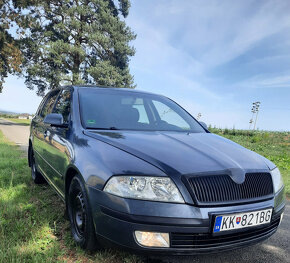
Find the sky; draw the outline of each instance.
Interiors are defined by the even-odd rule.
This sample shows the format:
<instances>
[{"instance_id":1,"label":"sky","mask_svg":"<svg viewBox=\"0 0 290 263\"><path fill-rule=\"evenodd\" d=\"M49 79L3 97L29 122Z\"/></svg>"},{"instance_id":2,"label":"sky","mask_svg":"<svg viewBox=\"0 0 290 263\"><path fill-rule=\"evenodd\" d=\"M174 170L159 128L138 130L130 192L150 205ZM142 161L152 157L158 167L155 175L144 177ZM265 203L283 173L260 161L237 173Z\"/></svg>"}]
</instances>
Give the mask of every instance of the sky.
<instances>
[{"instance_id":1,"label":"sky","mask_svg":"<svg viewBox=\"0 0 290 263\"><path fill-rule=\"evenodd\" d=\"M131 43L136 48L136 55L130 59L130 69L138 89L165 95L173 99L196 117L199 112L202 116L200 120L213 126L224 128L249 129L249 120L252 116L251 110L252 102L261 101L257 123L257 127L261 130L267 130L290 131L290 1L258 1L245 0L241 1L213 0L148 0L144 1L132 0L132 5L126 22L137 35L137 39ZM41 99L35 95L35 91L31 91L26 88L22 80L10 76L6 81L5 87L0 97L0 109L21 112L35 113Z\"/></svg>"}]
</instances>

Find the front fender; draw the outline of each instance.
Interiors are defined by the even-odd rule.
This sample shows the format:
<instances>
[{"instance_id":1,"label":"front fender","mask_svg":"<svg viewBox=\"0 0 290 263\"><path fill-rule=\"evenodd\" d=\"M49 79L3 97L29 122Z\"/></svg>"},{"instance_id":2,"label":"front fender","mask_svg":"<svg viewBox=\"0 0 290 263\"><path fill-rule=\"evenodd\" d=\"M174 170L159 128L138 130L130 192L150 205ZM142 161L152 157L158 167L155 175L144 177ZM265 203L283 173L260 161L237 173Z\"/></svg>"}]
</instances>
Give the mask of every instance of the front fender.
<instances>
[{"instance_id":1,"label":"front fender","mask_svg":"<svg viewBox=\"0 0 290 263\"><path fill-rule=\"evenodd\" d=\"M134 175L166 176L166 174L158 168L139 158L131 154L106 143L87 136L83 135L81 139L79 137L74 143L74 158L70 166L71 167L75 167L83 177L85 182L89 186L94 187L98 189L102 189L109 178L113 175L121 174Z\"/></svg>"}]
</instances>

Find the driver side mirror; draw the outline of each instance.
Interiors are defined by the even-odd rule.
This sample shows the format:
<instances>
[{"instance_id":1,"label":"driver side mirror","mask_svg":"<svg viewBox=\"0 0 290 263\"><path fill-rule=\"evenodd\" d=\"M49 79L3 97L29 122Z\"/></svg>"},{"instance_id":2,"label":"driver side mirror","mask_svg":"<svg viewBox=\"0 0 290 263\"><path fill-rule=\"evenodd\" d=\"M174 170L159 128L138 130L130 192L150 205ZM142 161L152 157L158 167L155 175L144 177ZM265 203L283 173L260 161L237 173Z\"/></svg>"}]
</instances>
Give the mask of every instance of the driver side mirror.
<instances>
[{"instance_id":1,"label":"driver side mirror","mask_svg":"<svg viewBox=\"0 0 290 263\"><path fill-rule=\"evenodd\" d=\"M204 129L208 130L208 128L206 124L206 123L200 121L199 123L201 124Z\"/></svg>"},{"instance_id":2,"label":"driver side mirror","mask_svg":"<svg viewBox=\"0 0 290 263\"><path fill-rule=\"evenodd\" d=\"M59 127L66 128L69 126L63 122L63 116L60 114L56 113L52 113L50 114L49 114L45 117L43 121L45 124L49 124L54 127Z\"/></svg>"}]
</instances>

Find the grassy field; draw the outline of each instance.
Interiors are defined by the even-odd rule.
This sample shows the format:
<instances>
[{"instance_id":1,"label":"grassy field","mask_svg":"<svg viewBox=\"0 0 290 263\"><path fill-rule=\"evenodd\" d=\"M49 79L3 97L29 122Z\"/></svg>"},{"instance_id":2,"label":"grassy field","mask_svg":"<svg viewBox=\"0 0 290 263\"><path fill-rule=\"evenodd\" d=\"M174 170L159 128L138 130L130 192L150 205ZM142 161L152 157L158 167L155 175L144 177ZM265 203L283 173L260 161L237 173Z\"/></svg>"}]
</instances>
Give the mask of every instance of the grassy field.
<instances>
[{"instance_id":1,"label":"grassy field","mask_svg":"<svg viewBox=\"0 0 290 263\"><path fill-rule=\"evenodd\" d=\"M89 262L115 263L124 262L129 263L140 262L144 262L144 259L124 252L114 251L103 251L92 254L88 254L75 246L70 234L70 230L68 222L64 218L64 205L48 185L34 185L30 177L30 170L27 165L27 160L16 146L8 142L0 131L0 263L13 262ZM290 197L290 133L275 133L257 132L254 134L243 131L223 130L212 129L214 132L237 142L252 150L257 151L277 164L283 175L286 186L288 196Z\"/></svg>"},{"instance_id":2,"label":"grassy field","mask_svg":"<svg viewBox=\"0 0 290 263\"><path fill-rule=\"evenodd\" d=\"M80 249L74 246L70 233L69 223L64 218L64 205L48 185L33 185L30 175L30 170L27 165L27 160L16 146L8 142L0 131L0 263L19 262L87 262L118 263L124 262L128 263L141 262L141 259L133 255L116 251L104 251L89 255Z\"/></svg>"},{"instance_id":3,"label":"grassy field","mask_svg":"<svg viewBox=\"0 0 290 263\"><path fill-rule=\"evenodd\" d=\"M7 118L6 120L21 124L26 125L24 126L29 126L31 122L31 120L27 119L10 118Z\"/></svg>"}]
</instances>

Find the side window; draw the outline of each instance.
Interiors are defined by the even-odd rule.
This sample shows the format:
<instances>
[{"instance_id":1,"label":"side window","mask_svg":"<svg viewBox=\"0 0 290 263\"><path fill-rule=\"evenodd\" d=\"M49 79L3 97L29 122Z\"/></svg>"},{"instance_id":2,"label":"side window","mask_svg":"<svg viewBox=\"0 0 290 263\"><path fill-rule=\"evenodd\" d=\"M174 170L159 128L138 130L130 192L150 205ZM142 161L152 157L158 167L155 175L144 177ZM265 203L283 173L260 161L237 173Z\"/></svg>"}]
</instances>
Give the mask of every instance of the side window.
<instances>
[{"instance_id":1,"label":"side window","mask_svg":"<svg viewBox=\"0 0 290 263\"><path fill-rule=\"evenodd\" d=\"M185 130L189 130L190 128L189 124L178 114L166 105L161 102L152 100L154 101L152 101L158 113L161 120L166 122L169 124L177 126Z\"/></svg>"},{"instance_id":2,"label":"side window","mask_svg":"<svg viewBox=\"0 0 290 263\"><path fill-rule=\"evenodd\" d=\"M64 121L64 123L68 123L69 119L71 104L71 92L68 90L63 90L59 97L57 102L53 111L53 113L57 113L62 114Z\"/></svg>"},{"instance_id":3,"label":"side window","mask_svg":"<svg viewBox=\"0 0 290 263\"><path fill-rule=\"evenodd\" d=\"M56 92L52 92L48 97L41 111L40 115L43 119L47 114L51 113L53 107L56 99L59 93L59 91L54 91Z\"/></svg>"}]
</instances>

